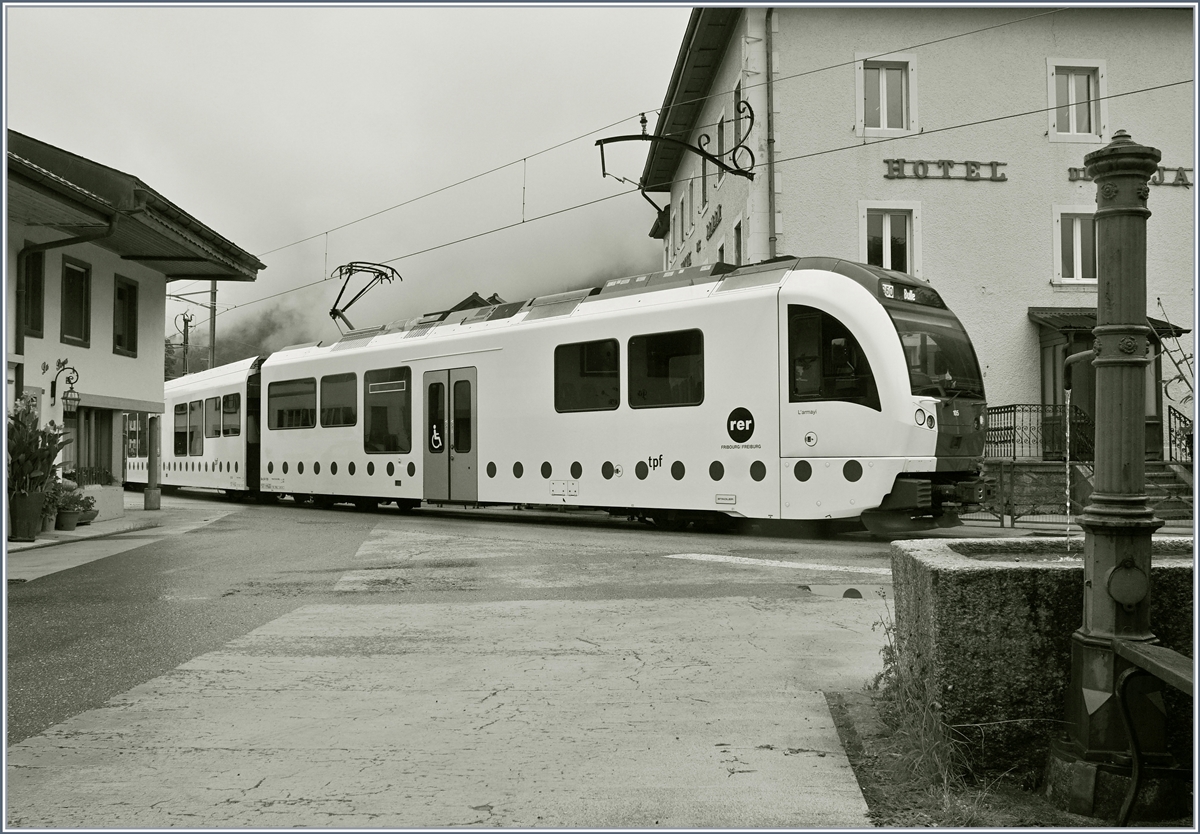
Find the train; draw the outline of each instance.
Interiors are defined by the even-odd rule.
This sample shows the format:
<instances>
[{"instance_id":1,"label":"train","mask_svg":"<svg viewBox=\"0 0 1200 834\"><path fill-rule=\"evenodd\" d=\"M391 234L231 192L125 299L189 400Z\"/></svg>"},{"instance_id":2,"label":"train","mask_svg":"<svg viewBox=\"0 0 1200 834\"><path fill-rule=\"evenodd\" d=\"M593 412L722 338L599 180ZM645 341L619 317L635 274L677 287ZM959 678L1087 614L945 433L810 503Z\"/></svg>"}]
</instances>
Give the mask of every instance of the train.
<instances>
[{"instance_id":1,"label":"train","mask_svg":"<svg viewBox=\"0 0 1200 834\"><path fill-rule=\"evenodd\" d=\"M271 500L285 495L322 506L350 502L363 509L393 502L403 510L425 505L525 505L592 508L635 517L669 530L719 520L858 520L870 531L888 533L952 525L982 501L986 399L980 366L968 333L931 284L907 274L836 258L789 257L743 266L720 263L613 279L599 286L508 303L474 297L477 304L347 332L337 342L297 345L166 382L158 479L163 487L197 487ZM132 422L126 482L147 484L150 464L144 416Z\"/></svg>"}]
</instances>

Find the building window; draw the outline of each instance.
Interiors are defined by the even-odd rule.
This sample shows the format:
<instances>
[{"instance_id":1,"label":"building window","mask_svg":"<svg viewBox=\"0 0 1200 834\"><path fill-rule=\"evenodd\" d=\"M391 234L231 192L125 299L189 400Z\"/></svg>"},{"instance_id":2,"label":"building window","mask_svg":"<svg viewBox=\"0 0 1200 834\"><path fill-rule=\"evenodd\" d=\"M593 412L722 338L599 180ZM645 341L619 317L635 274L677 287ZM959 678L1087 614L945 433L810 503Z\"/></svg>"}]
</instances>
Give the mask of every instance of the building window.
<instances>
[{"instance_id":1,"label":"building window","mask_svg":"<svg viewBox=\"0 0 1200 834\"><path fill-rule=\"evenodd\" d=\"M685 199L681 196L678 213L679 221L680 219L679 226L678 245L681 250L683 246L685 235L685 227L684 218L687 216L685 212Z\"/></svg>"},{"instance_id":2,"label":"building window","mask_svg":"<svg viewBox=\"0 0 1200 834\"><path fill-rule=\"evenodd\" d=\"M742 224L739 222L733 226L734 265L738 266L742 265L743 254L742 239Z\"/></svg>"},{"instance_id":3,"label":"building window","mask_svg":"<svg viewBox=\"0 0 1200 834\"><path fill-rule=\"evenodd\" d=\"M703 336L701 330L685 330L630 337L628 348L629 405L633 408L645 408L671 406L692 406L702 404L704 395Z\"/></svg>"},{"instance_id":4,"label":"building window","mask_svg":"<svg viewBox=\"0 0 1200 834\"><path fill-rule=\"evenodd\" d=\"M307 378L273 382L268 385L268 426L269 430L311 428L315 426L316 410L316 378Z\"/></svg>"},{"instance_id":5,"label":"building window","mask_svg":"<svg viewBox=\"0 0 1200 834\"><path fill-rule=\"evenodd\" d=\"M322 376L321 383L320 418L322 427L342 427L357 425L357 377L353 372L341 374Z\"/></svg>"},{"instance_id":6,"label":"building window","mask_svg":"<svg viewBox=\"0 0 1200 834\"><path fill-rule=\"evenodd\" d=\"M859 259L864 263L921 277L920 243L921 231L919 202L889 202L859 201L860 227L860 246Z\"/></svg>"},{"instance_id":7,"label":"building window","mask_svg":"<svg viewBox=\"0 0 1200 834\"><path fill-rule=\"evenodd\" d=\"M24 314L25 336L31 337L42 338L44 334L44 269L45 261L44 252L35 252L28 255L26 261L26 286Z\"/></svg>"},{"instance_id":8,"label":"building window","mask_svg":"<svg viewBox=\"0 0 1200 834\"><path fill-rule=\"evenodd\" d=\"M701 207L702 211L706 207L708 202L707 197L707 171L708 163L706 158L701 158Z\"/></svg>"},{"instance_id":9,"label":"building window","mask_svg":"<svg viewBox=\"0 0 1200 834\"><path fill-rule=\"evenodd\" d=\"M717 259L716 263L725 263L725 247L722 243L718 248Z\"/></svg>"},{"instance_id":10,"label":"building window","mask_svg":"<svg viewBox=\"0 0 1200 834\"><path fill-rule=\"evenodd\" d=\"M1055 233L1054 238L1054 261L1055 265L1054 282L1093 282L1097 281L1096 266L1097 246L1093 206L1079 205L1075 206L1054 206Z\"/></svg>"},{"instance_id":11,"label":"building window","mask_svg":"<svg viewBox=\"0 0 1200 834\"><path fill-rule=\"evenodd\" d=\"M619 405L619 344L616 338L589 342L560 345L555 348L554 361L555 409L559 412L596 411L615 410Z\"/></svg>"},{"instance_id":12,"label":"building window","mask_svg":"<svg viewBox=\"0 0 1200 834\"><path fill-rule=\"evenodd\" d=\"M1100 60L1049 58L1047 62L1049 119L1048 136L1051 142L1101 142L1106 132L1107 110L1107 82L1104 62Z\"/></svg>"},{"instance_id":13,"label":"building window","mask_svg":"<svg viewBox=\"0 0 1200 834\"><path fill-rule=\"evenodd\" d=\"M856 136L893 136L919 132L917 113L916 60L914 55L894 54L874 56L869 53L856 53Z\"/></svg>"},{"instance_id":14,"label":"building window","mask_svg":"<svg viewBox=\"0 0 1200 834\"><path fill-rule=\"evenodd\" d=\"M120 355L132 357L137 357L138 317L138 284L121 276L115 276L113 331L113 352Z\"/></svg>"},{"instance_id":15,"label":"building window","mask_svg":"<svg viewBox=\"0 0 1200 834\"><path fill-rule=\"evenodd\" d=\"M61 339L62 343L86 347L90 347L90 288L91 268L85 263L69 260L64 257L63 263L61 303Z\"/></svg>"},{"instance_id":16,"label":"building window","mask_svg":"<svg viewBox=\"0 0 1200 834\"><path fill-rule=\"evenodd\" d=\"M688 193L687 197L688 209L688 228L690 232L694 226L695 220L694 178L690 178L688 182Z\"/></svg>"},{"instance_id":17,"label":"building window","mask_svg":"<svg viewBox=\"0 0 1200 834\"><path fill-rule=\"evenodd\" d=\"M741 81L735 86L734 95L733 124L734 139L732 147L737 148L742 142L741 118L742 119L740 106L742 99Z\"/></svg>"}]
</instances>

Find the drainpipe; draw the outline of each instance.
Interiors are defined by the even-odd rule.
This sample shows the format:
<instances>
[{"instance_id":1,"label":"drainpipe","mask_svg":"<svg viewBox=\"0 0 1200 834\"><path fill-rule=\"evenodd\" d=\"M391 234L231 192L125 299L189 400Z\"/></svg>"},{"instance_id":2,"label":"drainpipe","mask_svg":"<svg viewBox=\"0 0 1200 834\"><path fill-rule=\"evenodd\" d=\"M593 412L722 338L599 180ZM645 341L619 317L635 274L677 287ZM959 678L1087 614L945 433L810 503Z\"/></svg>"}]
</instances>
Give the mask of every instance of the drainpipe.
<instances>
[{"instance_id":1,"label":"drainpipe","mask_svg":"<svg viewBox=\"0 0 1200 834\"><path fill-rule=\"evenodd\" d=\"M767 112L766 117L767 141L767 154L769 258L774 259L777 255L776 201L775 186L775 142L773 118L774 105L773 88L773 26L774 8L769 7L766 12L765 31Z\"/></svg>"},{"instance_id":2,"label":"drainpipe","mask_svg":"<svg viewBox=\"0 0 1200 834\"><path fill-rule=\"evenodd\" d=\"M24 320L26 305L27 280L26 271L29 255L111 237L116 231L119 215L113 215L105 228L74 237L51 242L29 245L20 250L17 257L17 281L15 311L16 319L14 330L14 351L17 355L24 356L24 339L25 335ZM14 400L22 396L24 385L24 361L15 368Z\"/></svg>"}]
</instances>

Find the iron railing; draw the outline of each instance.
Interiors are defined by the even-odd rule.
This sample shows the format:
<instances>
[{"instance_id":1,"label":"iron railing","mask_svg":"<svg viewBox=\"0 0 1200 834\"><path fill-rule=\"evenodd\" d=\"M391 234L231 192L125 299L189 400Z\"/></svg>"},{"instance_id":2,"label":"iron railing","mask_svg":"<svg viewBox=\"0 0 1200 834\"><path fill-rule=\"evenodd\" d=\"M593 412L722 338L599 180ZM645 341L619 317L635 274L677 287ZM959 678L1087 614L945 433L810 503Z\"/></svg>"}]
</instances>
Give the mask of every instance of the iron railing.
<instances>
[{"instance_id":1,"label":"iron railing","mask_svg":"<svg viewBox=\"0 0 1200 834\"><path fill-rule=\"evenodd\" d=\"M1069 453L1069 460L1083 462L1094 461L1095 424L1089 415L1077 406L1069 406L1069 451L1067 445L1068 427L1067 423L1068 405L1014 404L988 408L985 441L985 457L995 459L1062 460Z\"/></svg>"},{"instance_id":2,"label":"iron railing","mask_svg":"<svg viewBox=\"0 0 1200 834\"><path fill-rule=\"evenodd\" d=\"M1169 459L1174 462L1188 464L1192 464L1193 442L1193 420L1168 404L1168 445Z\"/></svg>"},{"instance_id":3,"label":"iron railing","mask_svg":"<svg viewBox=\"0 0 1200 834\"><path fill-rule=\"evenodd\" d=\"M96 485L105 486L116 483L109 469L101 467L77 467L70 470L64 470L63 477L74 482L80 487Z\"/></svg>"}]
</instances>

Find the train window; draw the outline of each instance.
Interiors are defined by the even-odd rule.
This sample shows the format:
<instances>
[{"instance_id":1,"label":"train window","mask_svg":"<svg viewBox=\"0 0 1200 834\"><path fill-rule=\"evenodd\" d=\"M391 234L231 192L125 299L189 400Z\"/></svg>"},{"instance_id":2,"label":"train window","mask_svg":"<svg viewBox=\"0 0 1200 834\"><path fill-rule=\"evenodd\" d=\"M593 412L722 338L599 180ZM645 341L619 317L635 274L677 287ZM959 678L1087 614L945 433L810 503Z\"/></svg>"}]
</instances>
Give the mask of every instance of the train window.
<instances>
[{"instance_id":1,"label":"train window","mask_svg":"<svg viewBox=\"0 0 1200 834\"><path fill-rule=\"evenodd\" d=\"M205 422L204 433L204 437L219 437L221 434L221 422L220 399L216 397L205 399L204 408L204 418Z\"/></svg>"},{"instance_id":2,"label":"train window","mask_svg":"<svg viewBox=\"0 0 1200 834\"><path fill-rule=\"evenodd\" d=\"M320 415L322 427L334 427L353 426L357 424L357 377L353 372L326 376L321 377L321 404Z\"/></svg>"},{"instance_id":3,"label":"train window","mask_svg":"<svg viewBox=\"0 0 1200 834\"><path fill-rule=\"evenodd\" d=\"M307 378L273 382L268 385L268 426L269 430L311 428L315 426L316 408L316 378Z\"/></svg>"},{"instance_id":4,"label":"train window","mask_svg":"<svg viewBox=\"0 0 1200 834\"><path fill-rule=\"evenodd\" d=\"M455 381L453 388L453 419L454 430L453 447L456 452L470 452L472 447L471 428L471 382L466 380Z\"/></svg>"},{"instance_id":5,"label":"train window","mask_svg":"<svg viewBox=\"0 0 1200 834\"><path fill-rule=\"evenodd\" d=\"M239 436L241 429L241 400L240 393L226 394L222 399L222 436Z\"/></svg>"},{"instance_id":6,"label":"train window","mask_svg":"<svg viewBox=\"0 0 1200 834\"><path fill-rule=\"evenodd\" d=\"M397 367L367 371L364 375L364 450L368 453L410 453L412 448L410 383L411 375L409 367Z\"/></svg>"},{"instance_id":7,"label":"train window","mask_svg":"<svg viewBox=\"0 0 1200 834\"><path fill-rule=\"evenodd\" d=\"M429 429L428 444L428 451L435 454L444 453L445 445L444 441L445 403L444 385L440 383L431 383L428 387L428 425Z\"/></svg>"},{"instance_id":8,"label":"train window","mask_svg":"<svg viewBox=\"0 0 1200 834\"><path fill-rule=\"evenodd\" d=\"M186 456L188 448L187 425L187 407L186 403L181 403L174 406L174 433L173 454L176 456Z\"/></svg>"},{"instance_id":9,"label":"train window","mask_svg":"<svg viewBox=\"0 0 1200 834\"><path fill-rule=\"evenodd\" d=\"M868 361L857 340L840 320L825 312L804 305L789 305L788 345L789 357L789 402L827 400L849 402L881 411L877 387Z\"/></svg>"},{"instance_id":10,"label":"train window","mask_svg":"<svg viewBox=\"0 0 1200 834\"><path fill-rule=\"evenodd\" d=\"M699 329L633 336L628 343L629 406L639 408L700 405L704 397L703 334Z\"/></svg>"},{"instance_id":11,"label":"train window","mask_svg":"<svg viewBox=\"0 0 1200 834\"><path fill-rule=\"evenodd\" d=\"M199 400L189 402L188 411L188 455L193 456L202 456L204 443L203 422L203 401Z\"/></svg>"},{"instance_id":12,"label":"train window","mask_svg":"<svg viewBox=\"0 0 1200 834\"><path fill-rule=\"evenodd\" d=\"M619 343L615 338L597 341L559 345L555 350L554 389L555 409L559 412L616 410L619 405Z\"/></svg>"}]
</instances>

